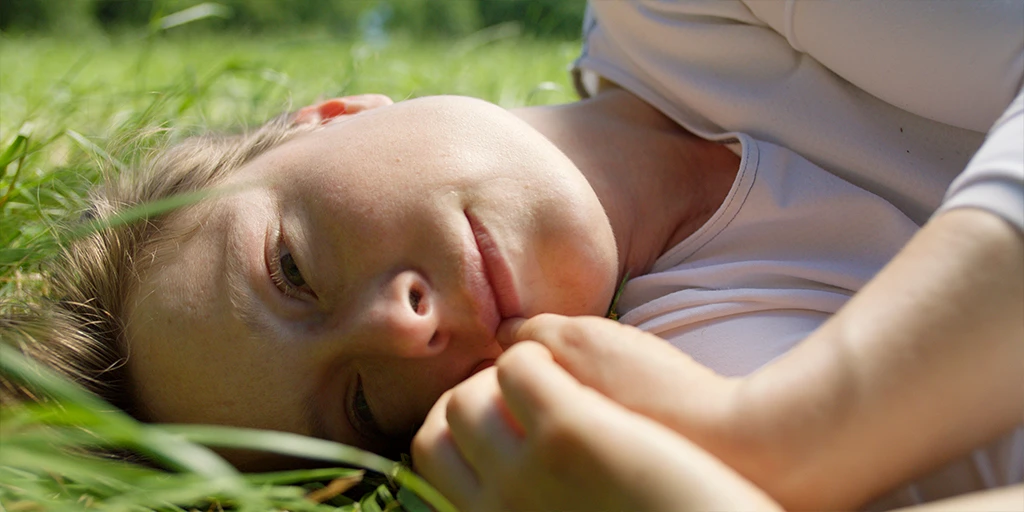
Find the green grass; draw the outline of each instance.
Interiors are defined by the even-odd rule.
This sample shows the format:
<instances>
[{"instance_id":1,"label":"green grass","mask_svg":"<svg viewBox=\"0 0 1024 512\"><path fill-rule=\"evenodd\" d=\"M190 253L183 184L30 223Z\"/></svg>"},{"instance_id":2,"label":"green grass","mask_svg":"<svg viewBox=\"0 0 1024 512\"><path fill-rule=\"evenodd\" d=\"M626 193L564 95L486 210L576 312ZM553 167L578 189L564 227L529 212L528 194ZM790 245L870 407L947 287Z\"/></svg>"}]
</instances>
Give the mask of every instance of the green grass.
<instances>
[{"instance_id":1,"label":"green grass","mask_svg":"<svg viewBox=\"0 0 1024 512\"><path fill-rule=\"evenodd\" d=\"M75 218L83 206L85 190L99 178L102 168L130 169L154 145L189 134L251 125L322 98L369 92L385 93L397 99L436 94L469 94L508 107L569 101L574 98L565 69L578 50L577 43L542 42L521 38L510 27L498 27L455 42L417 42L397 38L385 46L345 41L320 34L258 39L224 35L192 36L171 33L86 39L16 38L0 36L0 310L20 300L41 296L47 291L40 269L55 252L56 226ZM71 383L40 369L1 342L0 367L6 376L28 382L54 400L30 407L6 407L0 414L0 510L178 510L232 508L248 510L333 510L424 509L414 494L443 511L444 500L403 465L343 445L286 434L207 427L144 425L104 405ZM294 455L315 454L336 464L357 466L383 475L382 484L354 498L333 495L363 476L353 469L325 469L257 475L240 474L206 446L240 446ZM171 471L88 456L83 448L123 448L141 454ZM322 504L306 498L318 489Z\"/></svg>"}]
</instances>

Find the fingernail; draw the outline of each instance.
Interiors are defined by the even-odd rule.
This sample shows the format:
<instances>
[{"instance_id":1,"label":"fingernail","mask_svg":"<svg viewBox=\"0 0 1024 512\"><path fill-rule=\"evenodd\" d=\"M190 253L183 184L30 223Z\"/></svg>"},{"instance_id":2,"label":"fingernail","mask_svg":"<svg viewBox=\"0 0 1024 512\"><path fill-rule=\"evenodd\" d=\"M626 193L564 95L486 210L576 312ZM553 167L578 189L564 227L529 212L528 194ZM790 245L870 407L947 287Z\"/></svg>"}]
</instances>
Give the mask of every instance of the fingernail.
<instances>
[{"instance_id":1,"label":"fingernail","mask_svg":"<svg viewBox=\"0 0 1024 512\"><path fill-rule=\"evenodd\" d=\"M496 334L496 339L503 350L506 350L517 341L515 338L515 334L526 319L519 317L504 319L499 325Z\"/></svg>"}]
</instances>

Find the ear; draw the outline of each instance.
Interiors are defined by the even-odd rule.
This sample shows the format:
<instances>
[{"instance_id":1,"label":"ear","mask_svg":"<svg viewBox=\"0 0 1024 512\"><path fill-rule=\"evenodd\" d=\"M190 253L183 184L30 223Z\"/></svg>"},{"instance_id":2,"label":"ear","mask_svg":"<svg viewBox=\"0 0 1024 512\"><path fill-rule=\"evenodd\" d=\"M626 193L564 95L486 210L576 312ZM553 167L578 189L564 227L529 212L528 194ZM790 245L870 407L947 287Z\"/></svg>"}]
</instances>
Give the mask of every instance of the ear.
<instances>
[{"instance_id":1,"label":"ear","mask_svg":"<svg viewBox=\"0 0 1024 512\"><path fill-rule=\"evenodd\" d=\"M350 115L375 108L393 104L392 100L387 96L379 94L363 94L336 98L302 108L295 115L293 121L296 125L307 124L323 124L332 119L345 115Z\"/></svg>"}]
</instances>

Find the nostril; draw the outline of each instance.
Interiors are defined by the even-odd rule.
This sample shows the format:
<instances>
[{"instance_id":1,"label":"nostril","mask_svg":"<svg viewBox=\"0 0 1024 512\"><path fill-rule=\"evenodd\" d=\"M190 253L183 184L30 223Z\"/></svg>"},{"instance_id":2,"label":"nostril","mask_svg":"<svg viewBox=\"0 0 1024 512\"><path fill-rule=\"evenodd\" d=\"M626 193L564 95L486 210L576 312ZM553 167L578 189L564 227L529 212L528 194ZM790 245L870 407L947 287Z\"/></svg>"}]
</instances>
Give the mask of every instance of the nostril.
<instances>
[{"instance_id":1,"label":"nostril","mask_svg":"<svg viewBox=\"0 0 1024 512\"><path fill-rule=\"evenodd\" d=\"M408 297L410 305L412 309L415 313L420 314L420 303L422 298L422 294L419 290L413 289L409 291L409 295Z\"/></svg>"}]
</instances>

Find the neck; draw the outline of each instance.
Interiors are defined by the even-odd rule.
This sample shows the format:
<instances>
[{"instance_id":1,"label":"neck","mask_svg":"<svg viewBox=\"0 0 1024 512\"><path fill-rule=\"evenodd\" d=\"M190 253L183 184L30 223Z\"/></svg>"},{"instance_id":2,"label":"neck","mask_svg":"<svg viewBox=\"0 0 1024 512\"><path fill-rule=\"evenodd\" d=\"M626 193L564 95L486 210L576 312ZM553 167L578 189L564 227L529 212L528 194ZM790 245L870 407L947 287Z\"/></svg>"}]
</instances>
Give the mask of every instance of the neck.
<instances>
[{"instance_id":1,"label":"neck","mask_svg":"<svg viewBox=\"0 0 1024 512\"><path fill-rule=\"evenodd\" d=\"M609 218L617 243L620 280L627 270L631 276L643 275L649 271L657 258L700 228L719 207L730 189L739 165L739 158L725 147L696 137L629 92L617 88L590 99L564 105L522 108L513 112L556 144L576 165L586 177L597 194Z\"/></svg>"}]
</instances>

